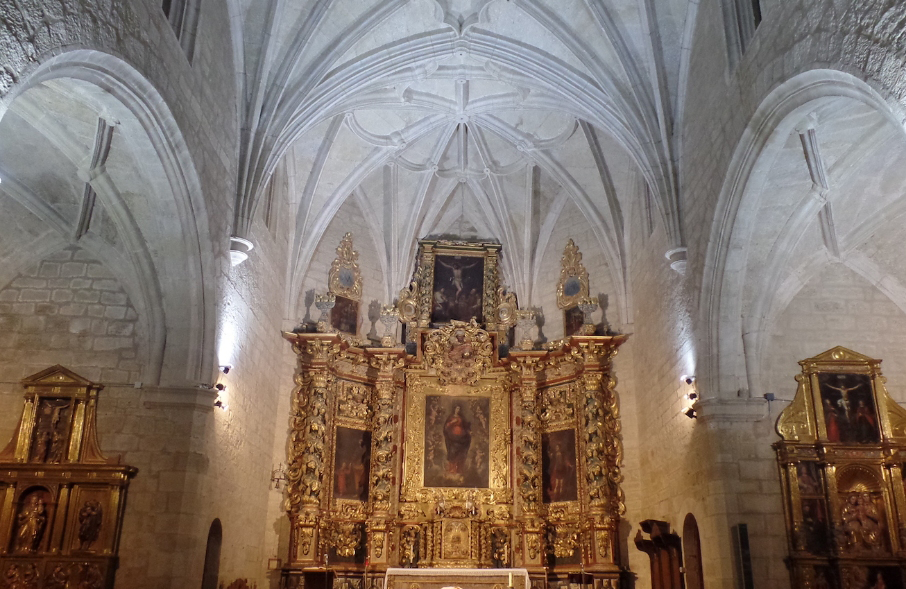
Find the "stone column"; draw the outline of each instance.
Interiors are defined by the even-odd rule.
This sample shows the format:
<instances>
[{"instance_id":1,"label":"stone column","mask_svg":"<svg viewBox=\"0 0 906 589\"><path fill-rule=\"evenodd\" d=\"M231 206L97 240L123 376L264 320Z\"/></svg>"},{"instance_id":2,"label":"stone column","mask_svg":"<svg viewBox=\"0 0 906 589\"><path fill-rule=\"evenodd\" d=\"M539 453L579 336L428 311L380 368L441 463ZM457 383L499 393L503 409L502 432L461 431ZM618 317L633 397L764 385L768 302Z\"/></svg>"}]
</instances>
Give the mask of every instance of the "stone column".
<instances>
[{"instance_id":1,"label":"stone column","mask_svg":"<svg viewBox=\"0 0 906 589\"><path fill-rule=\"evenodd\" d=\"M291 520L290 554L287 564L304 566L323 565L325 549L319 549L319 522L323 521L324 505L328 495L324 490L324 472L328 454L327 447L328 389L331 378L328 367L329 361L340 349L338 336L330 334L304 334L284 333L284 337L292 342L294 351L298 357L297 366L294 378L296 386L292 394L290 425L287 452L287 486L284 506Z\"/></svg>"},{"instance_id":2,"label":"stone column","mask_svg":"<svg viewBox=\"0 0 906 589\"><path fill-rule=\"evenodd\" d=\"M396 473L399 469L398 461L400 442L398 410L403 384L397 377L399 368L404 364L405 348L375 350L370 362L374 372L375 391L373 401L372 442L369 492L371 511L368 523L368 563L380 569L385 569L390 561L393 516L395 509Z\"/></svg>"},{"instance_id":3,"label":"stone column","mask_svg":"<svg viewBox=\"0 0 906 589\"><path fill-rule=\"evenodd\" d=\"M544 565L544 524L541 514L542 491L541 474L541 430L539 414L537 372L539 362L546 352L536 351L511 351L509 356L517 376L513 389L512 402L516 433L514 462L516 474L514 504L516 517L522 531L519 549L515 551L516 566L521 566L530 570L541 571Z\"/></svg>"}]
</instances>

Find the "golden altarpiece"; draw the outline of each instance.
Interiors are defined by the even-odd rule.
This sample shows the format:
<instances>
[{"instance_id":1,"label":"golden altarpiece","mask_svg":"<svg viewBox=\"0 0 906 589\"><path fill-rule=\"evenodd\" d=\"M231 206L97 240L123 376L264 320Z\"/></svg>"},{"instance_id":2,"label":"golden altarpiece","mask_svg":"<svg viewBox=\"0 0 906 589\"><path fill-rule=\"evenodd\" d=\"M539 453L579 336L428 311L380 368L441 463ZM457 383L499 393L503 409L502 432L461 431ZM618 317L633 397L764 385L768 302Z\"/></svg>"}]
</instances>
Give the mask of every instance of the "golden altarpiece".
<instances>
[{"instance_id":1,"label":"golden altarpiece","mask_svg":"<svg viewBox=\"0 0 906 589\"><path fill-rule=\"evenodd\" d=\"M501 288L498 273L500 244L421 241L413 282L401 292L396 308L384 310L405 327L405 344L395 345L387 335L378 348L341 333L321 333L303 329L284 333L298 357L292 401L285 504L291 523L289 557L283 569L283 587L321 586L332 583L315 575L332 572L335 587L380 586L388 569L506 569L527 571L531 579L509 577L509 586L544 586L548 578L583 572L586 583L601 589L617 589L624 571L617 534L625 508L621 486L622 447L619 408L611 361L626 336L577 335L535 350L526 336L518 350L505 345L516 321L534 323L534 315L516 309L515 297ZM433 589L456 583L439 574L433 582L426 575L395 585L388 574L388 589ZM506 577L488 587L507 587Z\"/></svg>"},{"instance_id":2,"label":"golden altarpiece","mask_svg":"<svg viewBox=\"0 0 906 589\"><path fill-rule=\"evenodd\" d=\"M117 556L128 484L138 470L102 456L97 437L96 415L98 394L103 387L85 379L61 366L54 366L25 379L25 401L21 419L9 444L0 456L0 587L10 589L113 589L117 563Z\"/></svg>"},{"instance_id":3,"label":"golden altarpiece","mask_svg":"<svg viewBox=\"0 0 906 589\"><path fill-rule=\"evenodd\" d=\"M780 414L776 430L783 440L774 444L777 452L789 546L789 563L793 587L804 589L903 589L906 576L906 498L904 491L904 466L906 462L906 411L888 396L879 361L841 347L837 347L800 363L802 371L796 378L799 384L794 401Z\"/></svg>"}]
</instances>

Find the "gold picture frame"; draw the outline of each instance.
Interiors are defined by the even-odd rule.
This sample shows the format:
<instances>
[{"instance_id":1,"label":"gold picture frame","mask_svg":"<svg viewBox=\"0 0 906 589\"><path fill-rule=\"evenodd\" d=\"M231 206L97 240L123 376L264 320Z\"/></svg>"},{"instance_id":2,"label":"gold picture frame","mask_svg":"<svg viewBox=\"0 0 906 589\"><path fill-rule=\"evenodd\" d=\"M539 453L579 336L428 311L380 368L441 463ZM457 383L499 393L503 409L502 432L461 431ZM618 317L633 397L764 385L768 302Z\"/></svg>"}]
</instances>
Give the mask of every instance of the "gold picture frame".
<instances>
[{"instance_id":1,"label":"gold picture frame","mask_svg":"<svg viewBox=\"0 0 906 589\"><path fill-rule=\"evenodd\" d=\"M328 276L328 282L329 292L339 297L343 297L359 303L362 297L363 279L357 262L359 254L353 247L353 235L349 231L344 236L336 250L337 256L332 263Z\"/></svg>"},{"instance_id":2,"label":"gold picture frame","mask_svg":"<svg viewBox=\"0 0 906 589\"><path fill-rule=\"evenodd\" d=\"M557 303L559 308L565 310L577 306L582 299L589 297L589 275L582 262L582 255L574 241L570 238L565 247L561 262L561 271L557 289Z\"/></svg>"},{"instance_id":3,"label":"gold picture frame","mask_svg":"<svg viewBox=\"0 0 906 589\"><path fill-rule=\"evenodd\" d=\"M404 450L404 467L401 500L408 502L431 502L441 495L444 499L459 500L474 497L480 501L489 501L491 497L503 498L508 495L509 461L508 443L510 434L507 388L503 382L486 379L473 386L454 384L442 385L436 377L425 376L413 378L407 401ZM461 440L461 435L467 432L470 437L466 445Z\"/></svg>"},{"instance_id":4,"label":"gold picture frame","mask_svg":"<svg viewBox=\"0 0 906 589\"><path fill-rule=\"evenodd\" d=\"M417 325L421 329L449 324L453 320L468 322L474 318L485 330L492 331L496 329L498 321L499 256L501 248L500 243L484 242L468 242L433 240L419 240L418 263L413 281L416 286Z\"/></svg>"}]
</instances>

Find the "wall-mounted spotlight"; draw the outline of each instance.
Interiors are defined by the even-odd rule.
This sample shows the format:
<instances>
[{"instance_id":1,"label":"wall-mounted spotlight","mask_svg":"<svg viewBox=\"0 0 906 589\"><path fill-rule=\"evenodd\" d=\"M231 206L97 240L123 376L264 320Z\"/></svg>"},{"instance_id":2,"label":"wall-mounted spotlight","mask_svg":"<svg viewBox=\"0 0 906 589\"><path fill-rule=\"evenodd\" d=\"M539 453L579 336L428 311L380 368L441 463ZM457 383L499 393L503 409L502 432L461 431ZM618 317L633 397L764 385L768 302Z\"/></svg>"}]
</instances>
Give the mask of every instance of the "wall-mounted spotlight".
<instances>
[{"instance_id":1,"label":"wall-mounted spotlight","mask_svg":"<svg viewBox=\"0 0 906 589\"><path fill-rule=\"evenodd\" d=\"M228 374L232 368L232 366L230 365L223 365L219 366L220 370L223 374Z\"/></svg>"},{"instance_id":2,"label":"wall-mounted spotlight","mask_svg":"<svg viewBox=\"0 0 906 589\"><path fill-rule=\"evenodd\" d=\"M685 375L681 377L681 379L686 385L691 385L696 381L696 377L693 375Z\"/></svg>"},{"instance_id":3,"label":"wall-mounted spotlight","mask_svg":"<svg viewBox=\"0 0 906 589\"><path fill-rule=\"evenodd\" d=\"M689 408L684 412L684 416L685 415L691 419L693 419L697 418L697 411L693 408Z\"/></svg>"},{"instance_id":4,"label":"wall-mounted spotlight","mask_svg":"<svg viewBox=\"0 0 906 589\"><path fill-rule=\"evenodd\" d=\"M214 388L218 391L217 396L214 403L214 406L223 410L228 410L228 406L226 398L226 386L221 383L217 383Z\"/></svg>"}]
</instances>

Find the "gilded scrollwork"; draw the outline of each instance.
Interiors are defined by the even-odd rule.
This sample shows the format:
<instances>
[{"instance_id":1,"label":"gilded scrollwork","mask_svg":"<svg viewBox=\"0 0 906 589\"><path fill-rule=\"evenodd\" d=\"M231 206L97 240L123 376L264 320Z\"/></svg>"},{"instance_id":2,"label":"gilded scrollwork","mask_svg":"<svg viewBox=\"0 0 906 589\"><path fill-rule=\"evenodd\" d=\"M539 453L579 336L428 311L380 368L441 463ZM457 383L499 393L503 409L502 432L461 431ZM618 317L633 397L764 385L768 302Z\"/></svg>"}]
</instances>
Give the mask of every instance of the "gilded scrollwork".
<instances>
[{"instance_id":1,"label":"gilded scrollwork","mask_svg":"<svg viewBox=\"0 0 906 589\"><path fill-rule=\"evenodd\" d=\"M570 422L575 419L575 403L577 386L574 382L558 386L547 388L542 391L541 416L542 423L548 425L566 422Z\"/></svg>"},{"instance_id":2,"label":"gilded scrollwork","mask_svg":"<svg viewBox=\"0 0 906 589\"><path fill-rule=\"evenodd\" d=\"M284 507L291 515L298 512L304 505L318 506L322 497L322 485L327 455L325 444L327 437L328 387L332 377L325 366L315 367L310 365L306 367L301 359L295 378L297 385L293 392L288 447L287 489ZM322 340L308 340L305 347L309 361L326 363L328 357L334 350L333 343Z\"/></svg>"},{"instance_id":3,"label":"gilded scrollwork","mask_svg":"<svg viewBox=\"0 0 906 589\"><path fill-rule=\"evenodd\" d=\"M361 273L357 261L359 254L354 250L352 233L346 233L337 248L337 256L331 266L328 276L329 289L331 293L357 301L361 300L363 283Z\"/></svg>"},{"instance_id":4,"label":"gilded scrollwork","mask_svg":"<svg viewBox=\"0 0 906 589\"><path fill-rule=\"evenodd\" d=\"M450 325L431 332L425 340L424 353L427 365L434 368L441 384L459 384L474 385L491 366L494 352L493 342L488 332L480 328L473 318L471 322L452 321Z\"/></svg>"},{"instance_id":5,"label":"gilded scrollwork","mask_svg":"<svg viewBox=\"0 0 906 589\"><path fill-rule=\"evenodd\" d=\"M577 528L574 524L568 524L564 523L549 526L547 530L548 551L558 558L567 558L573 556L577 547L578 547L580 534Z\"/></svg>"},{"instance_id":6,"label":"gilded scrollwork","mask_svg":"<svg viewBox=\"0 0 906 589\"><path fill-rule=\"evenodd\" d=\"M582 255L573 240L569 238L561 260L561 271L557 289L557 298L558 308L567 309L576 305L580 299L589 297L589 275L582 262Z\"/></svg>"},{"instance_id":7,"label":"gilded scrollwork","mask_svg":"<svg viewBox=\"0 0 906 589\"><path fill-rule=\"evenodd\" d=\"M337 388L337 416L341 418L347 418L360 421L367 421L370 412L369 405L371 394L370 388L360 384L347 381L339 381Z\"/></svg>"},{"instance_id":8,"label":"gilded scrollwork","mask_svg":"<svg viewBox=\"0 0 906 589\"><path fill-rule=\"evenodd\" d=\"M374 511L379 512L389 512L391 496L393 489L393 461L396 454L396 444L394 444L395 420L395 385L391 382L381 381L376 388L376 395L375 410L372 428L372 459L370 492Z\"/></svg>"},{"instance_id":9,"label":"gilded scrollwork","mask_svg":"<svg viewBox=\"0 0 906 589\"><path fill-rule=\"evenodd\" d=\"M595 536L597 543L597 549L598 553L601 557L605 557L609 556L610 548L610 532L606 529L599 529L595 532Z\"/></svg>"},{"instance_id":10,"label":"gilded scrollwork","mask_svg":"<svg viewBox=\"0 0 906 589\"><path fill-rule=\"evenodd\" d=\"M497 310L496 314L497 326L499 330L504 331L512 327L516 324L516 312L518 309L517 299L515 293L505 291L504 287L500 287L497 292L498 302Z\"/></svg>"},{"instance_id":11,"label":"gilded scrollwork","mask_svg":"<svg viewBox=\"0 0 906 589\"><path fill-rule=\"evenodd\" d=\"M348 557L354 556L361 544L362 536L363 524L359 522L334 522L329 528L329 542L339 556Z\"/></svg>"}]
</instances>

